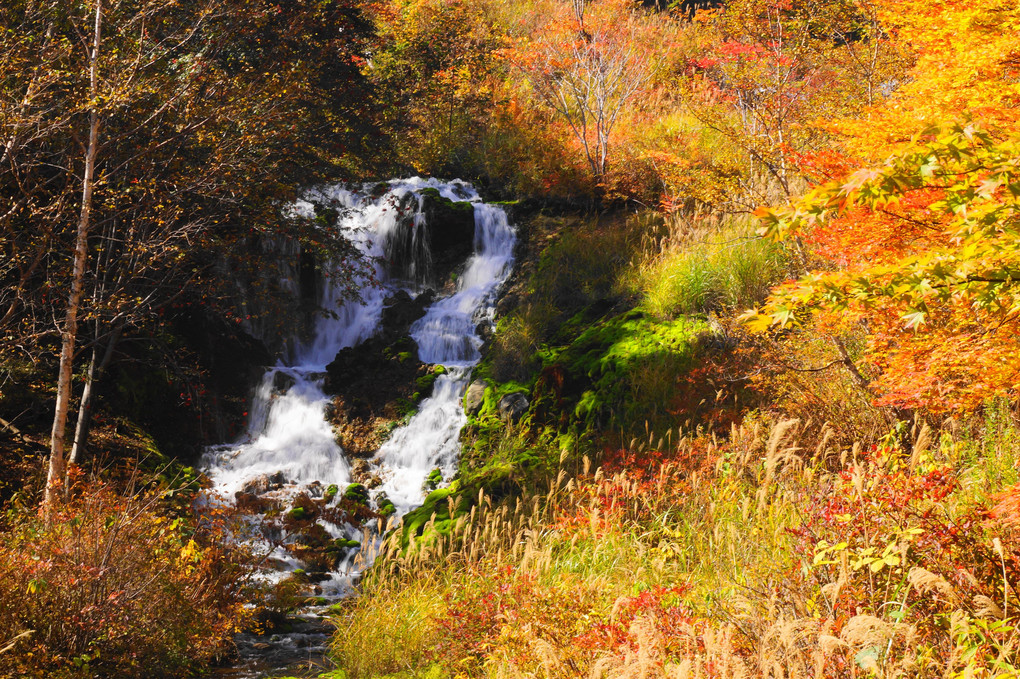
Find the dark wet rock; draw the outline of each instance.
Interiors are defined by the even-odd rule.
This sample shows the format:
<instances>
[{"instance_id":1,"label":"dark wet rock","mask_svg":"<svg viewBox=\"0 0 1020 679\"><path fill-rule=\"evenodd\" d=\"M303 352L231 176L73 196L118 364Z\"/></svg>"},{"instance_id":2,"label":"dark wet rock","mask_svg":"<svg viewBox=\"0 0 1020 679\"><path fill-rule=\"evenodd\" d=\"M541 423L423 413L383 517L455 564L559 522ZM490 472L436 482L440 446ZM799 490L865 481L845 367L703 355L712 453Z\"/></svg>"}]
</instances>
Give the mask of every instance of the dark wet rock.
<instances>
[{"instance_id":1,"label":"dark wet rock","mask_svg":"<svg viewBox=\"0 0 1020 679\"><path fill-rule=\"evenodd\" d=\"M482 340L483 346L491 342L495 336L495 329L493 323L487 321L480 323L476 326L475 331L476 335Z\"/></svg>"},{"instance_id":2,"label":"dark wet rock","mask_svg":"<svg viewBox=\"0 0 1020 679\"><path fill-rule=\"evenodd\" d=\"M520 300L518 294L511 291L502 296L497 303L496 308L496 316L501 317L506 316L518 308L520 304Z\"/></svg>"},{"instance_id":3,"label":"dark wet rock","mask_svg":"<svg viewBox=\"0 0 1020 679\"><path fill-rule=\"evenodd\" d=\"M435 301L435 290L428 289L413 298L406 290L400 290L385 299L380 324L380 335L385 339L391 342L408 333L411 325L425 314L426 308Z\"/></svg>"},{"instance_id":4,"label":"dark wet rock","mask_svg":"<svg viewBox=\"0 0 1020 679\"><path fill-rule=\"evenodd\" d=\"M474 228L474 206L468 202L454 202L442 197L437 189L423 189L421 193L423 200L423 211L425 218L433 255L432 269L435 280L441 282L449 278L451 272L473 252Z\"/></svg>"},{"instance_id":5,"label":"dark wet rock","mask_svg":"<svg viewBox=\"0 0 1020 679\"><path fill-rule=\"evenodd\" d=\"M196 418L193 410L166 408L161 392L147 388L132 392L130 384L148 385L149 381L136 374L121 376L120 372L137 373L138 365L135 361L113 362L108 379L110 384L118 384L138 413L152 413L151 423L145 416L136 422L154 436L161 451L174 455L185 456L206 444L234 440L241 431L246 418L250 393L275 359L266 343L212 310L211 304L207 309L196 305L177 310L171 316L172 334L180 339L197 361L203 375L203 387L209 391L207 397L202 399L202 418Z\"/></svg>"},{"instance_id":6,"label":"dark wet rock","mask_svg":"<svg viewBox=\"0 0 1020 679\"><path fill-rule=\"evenodd\" d=\"M292 507L285 513L284 518L289 530L299 529L304 530L308 530L307 526L312 524L318 515L321 507L305 493L301 493L295 497L292 502Z\"/></svg>"},{"instance_id":7,"label":"dark wet rock","mask_svg":"<svg viewBox=\"0 0 1020 679\"><path fill-rule=\"evenodd\" d=\"M277 393L286 393L296 382L296 377L286 372L280 371L275 373L273 380L273 390Z\"/></svg>"},{"instance_id":8,"label":"dark wet rock","mask_svg":"<svg viewBox=\"0 0 1020 679\"><path fill-rule=\"evenodd\" d=\"M474 206L468 201L452 201L441 196L439 190L428 188L421 190L424 224L416 224L414 198L410 193L394 207L403 216L386 244L385 253L392 275L422 285L441 288L448 282L453 272L473 252L474 224Z\"/></svg>"},{"instance_id":9,"label":"dark wet rock","mask_svg":"<svg viewBox=\"0 0 1020 679\"><path fill-rule=\"evenodd\" d=\"M267 492L270 488L269 476L264 473L244 483L238 495L249 495L256 496Z\"/></svg>"},{"instance_id":10,"label":"dark wet rock","mask_svg":"<svg viewBox=\"0 0 1020 679\"><path fill-rule=\"evenodd\" d=\"M402 216L393 232L386 242L385 253L392 275L422 285L441 288L450 279L452 272L472 253L474 232L474 205L465 201L452 201L441 196L439 190L427 188L420 191L422 211L424 218L423 223L416 222L415 215L414 195L406 196L394 207Z\"/></svg>"},{"instance_id":11,"label":"dark wet rock","mask_svg":"<svg viewBox=\"0 0 1020 679\"><path fill-rule=\"evenodd\" d=\"M330 573L325 571L315 571L306 573L305 577L307 582L314 583L322 582L330 579ZM320 588L318 592L322 592Z\"/></svg>"},{"instance_id":12,"label":"dark wet rock","mask_svg":"<svg viewBox=\"0 0 1020 679\"><path fill-rule=\"evenodd\" d=\"M335 567L336 561L336 555L333 550L334 539L320 523L314 523L301 527L293 536L293 542L286 545L286 550L308 567L312 571L328 571ZM305 582L315 582L306 577Z\"/></svg>"},{"instance_id":13,"label":"dark wet rock","mask_svg":"<svg viewBox=\"0 0 1020 679\"><path fill-rule=\"evenodd\" d=\"M512 422L518 421L527 411L529 406L529 402L527 396L521 392L517 392L503 396L498 403L498 411L501 419Z\"/></svg>"},{"instance_id":14,"label":"dark wet rock","mask_svg":"<svg viewBox=\"0 0 1020 679\"><path fill-rule=\"evenodd\" d=\"M475 380L469 386L466 391L464 404L466 413L470 416L478 415L483 405L485 389L489 386L485 380Z\"/></svg>"},{"instance_id":15,"label":"dark wet rock","mask_svg":"<svg viewBox=\"0 0 1020 679\"><path fill-rule=\"evenodd\" d=\"M238 491L235 495L235 506L243 512L262 514L266 513L272 510L279 509L280 503L270 499L262 497L253 493L247 493L243 491Z\"/></svg>"},{"instance_id":16,"label":"dark wet rock","mask_svg":"<svg viewBox=\"0 0 1020 679\"><path fill-rule=\"evenodd\" d=\"M373 338L356 347L341 350L334 361L328 365L325 386L327 392L334 395L329 417L339 444L350 457L361 458L373 455L401 420L415 411L419 402L430 395L435 378L446 370L441 366L428 366L417 359L417 347L411 338L405 336L390 343L380 337Z\"/></svg>"},{"instance_id":17,"label":"dark wet rock","mask_svg":"<svg viewBox=\"0 0 1020 679\"><path fill-rule=\"evenodd\" d=\"M281 470L271 475L263 474L248 481L244 484L239 492L243 494L256 496L264 494L272 490L278 490L289 482Z\"/></svg>"},{"instance_id":18,"label":"dark wet rock","mask_svg":"<svg viewBox=\"0 0 1020 679\"><path fill-rule=\"evenodd\" d=\"M357 459L353 461L351 468L351 479L357 483L363 483L372 474L372 466L366 459Z\"/></svg>"},{"instance_id":19,"label":"dark wet rock","mask_svg":"<svg viewBox=\"0 0 1020 679\"><path fill-rule=\"evenodd\" d=\"M326 529L319 523L315 523L307 528L302 530L295 537L295 542L300 545L311 547L324 547L332 542L332 538Z\"/></svg>"}]
</instances>

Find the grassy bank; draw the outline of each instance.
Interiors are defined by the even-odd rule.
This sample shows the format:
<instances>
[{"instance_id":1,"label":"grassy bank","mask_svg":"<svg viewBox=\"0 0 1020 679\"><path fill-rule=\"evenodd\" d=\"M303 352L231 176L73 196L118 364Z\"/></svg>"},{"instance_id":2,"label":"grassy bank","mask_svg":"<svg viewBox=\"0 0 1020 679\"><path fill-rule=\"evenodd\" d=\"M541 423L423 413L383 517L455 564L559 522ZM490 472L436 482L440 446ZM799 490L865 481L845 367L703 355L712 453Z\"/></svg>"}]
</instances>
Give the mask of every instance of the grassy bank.
<instances>
[{"instance_id":1,"label":"grassy bank","mask_svg":"<svg viewBox=\"0 0 1020 679\"><path fill-rule=\"evenodd\" d=\"M446 677L1013 676L1018 645L1011 617L1020 552L1014 542L1020 435L1007 410L991 403L984 418L958 423L955 433L916 426L909 449L890 442L842 449L796 421L748 421L725 440L687 435L674 444L613 451L598 471L562 469L545 491L498 504L485 498L444 536L406 551L392 551L339 619L333 652L346 677Z\"/></svg>"}]
</instances>

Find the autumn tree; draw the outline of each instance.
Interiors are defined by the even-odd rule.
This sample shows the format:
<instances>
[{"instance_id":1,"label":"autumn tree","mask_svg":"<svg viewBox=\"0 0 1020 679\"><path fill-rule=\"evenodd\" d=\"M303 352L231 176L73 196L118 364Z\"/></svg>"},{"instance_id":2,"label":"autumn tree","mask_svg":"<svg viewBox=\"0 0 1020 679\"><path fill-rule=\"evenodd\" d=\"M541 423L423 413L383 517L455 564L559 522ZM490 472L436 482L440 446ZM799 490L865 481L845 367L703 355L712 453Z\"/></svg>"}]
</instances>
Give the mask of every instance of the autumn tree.
<instances>
[{"instance_id":1,"label":"autumn tree","mask_svg":"<svg viewBox=\"0 0 1020 679\"><path fill-rule=\"evenodd\" d=\"M596 186L602 182L608 170L612 135L625 109L651 77L655 67L650 58L652 53L644 42L637 10L626 3L606 3L586 13L586 3L579 0L571 4L569 13L561 8L562 16L554 17L537 37L508 52L509 57L530 84L537 98L551 110L561 122L567 125L578 143Z\"/></svg>"},{"instance_id":2,"label":"autumn tree","mask_svg":"<svg viewBox=\"0 0 1020 679\"><path fill-rule=\"evenodd\" d=\"M419 173L459 174L464 166L474 162L471 157L483 143L481 132L493 110L500 68L492 53L504 45L505 33L494 19L486 14L487 4L460 0L415 0L411 2L378 5L373 15L379 34L379 45L366 71L378 88L384 126L393 145L388 151L408 163Z\"/></svg>"},{"instance_id":3,"label":"autumn tree","mask_svg":"<svg viewBox=\"0 0 1020 679\"><path fill-rule=\"evenodd\" d=\"M879 168L857 171L845 181L822 185L789 208L761 212L767 235L783 239L800 233L843 266L837 271L814 274L779 288L764 311L749 318L753 327L789 327L818 314L865 320L869 331L870 360L882 369L876 386L884 403L935 410L972 408L993 395L1015 398L1020 378L1020 161L1016 138L1001 139L971 126L957 125L927 133L917 145Z\"/></svg>"},{"instance_id":4,"label":"autumn tree","mask_svg":"<svg viewBox=\"0 0 1020 679\"><path fill-rule=\"evenodd\" d=\"M825 150L831 135L824 122L863 115L866 108L879 102L898 81L909 62L907 53L889 36L879 17L879 8L869 0L812 0L805 2L736 0L715 11L698 13L690 29L701 48L688 62L680 88L687 109L701 124L719 134L740 153L741 161L703 170L712 174L711 184L729 185L726 193L704 191L695 196L727 209L749 211L763 202L790 198L802 189L800 157Z\"/></svg>"},{"instance_id":5,"label":"autumn tree","mask_svg":"<svg viewBox=\"0 0 1020 679\"><path fill-rule=\"evenodd\" d=\"M868 334L867 360L879 369L873 387L881 404L942 410L971 410L993 395L1016 400L1020 373L1017 339L1020 293L1016 287L1020 268L1017 213L1020 182L1016 129L1018 28L1020 8L996 1L931 3L876 1L884 27L917 54L917 63L904 84L885 102L869 110L867 120L832 121L837 151L819 174L830 179L787 207L760 211L765 236L803 239L829 266L778 289L766 307L747 316L752 328L818 324L831 328L855 322Z\"/></svg>"}]
</instances>

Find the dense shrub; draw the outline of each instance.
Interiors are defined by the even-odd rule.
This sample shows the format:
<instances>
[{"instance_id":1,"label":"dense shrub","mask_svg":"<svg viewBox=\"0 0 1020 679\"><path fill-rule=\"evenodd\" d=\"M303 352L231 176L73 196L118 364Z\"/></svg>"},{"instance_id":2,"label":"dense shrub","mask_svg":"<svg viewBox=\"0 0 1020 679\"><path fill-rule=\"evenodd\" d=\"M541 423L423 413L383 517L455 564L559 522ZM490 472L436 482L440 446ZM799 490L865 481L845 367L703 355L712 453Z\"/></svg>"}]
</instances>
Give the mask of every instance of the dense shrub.
<instances>
[{"instance_id":1,"label":"dense shrub","mask_svg":"<svg viewBox=\"0 0 1020 679\"><path fill-rule=\"evenodd\" d=\"M174 492L158 488L123 494L95 480L69 498L47 521L24 507L9 507L0 544L0 644L12 644L0 656L0 676L23 677L164 677L187 676L197 666L223 653L242 620L241 594L247 580L245 567L215 541L210 521L199 531L186 518L168 516L165 503Z\"/></svg>"},{"instance_id":2,"label":"dense shrub","mask_svg":"<svg viewBox=\"0 0 1020 679\"><path fill-rule=\"evenodd\" d=\"M754 306L764 300L772 286L782 280L788 269L788 256L780 244L755 237L747 228L737 224L720 229L691 234L675 235L663 239L655 249L647 255L636 273L636 284L645 298L644 303L650 312L664 318L675 318L680 315L727 309L742 309Z\"/></svg>"}]
</instances>

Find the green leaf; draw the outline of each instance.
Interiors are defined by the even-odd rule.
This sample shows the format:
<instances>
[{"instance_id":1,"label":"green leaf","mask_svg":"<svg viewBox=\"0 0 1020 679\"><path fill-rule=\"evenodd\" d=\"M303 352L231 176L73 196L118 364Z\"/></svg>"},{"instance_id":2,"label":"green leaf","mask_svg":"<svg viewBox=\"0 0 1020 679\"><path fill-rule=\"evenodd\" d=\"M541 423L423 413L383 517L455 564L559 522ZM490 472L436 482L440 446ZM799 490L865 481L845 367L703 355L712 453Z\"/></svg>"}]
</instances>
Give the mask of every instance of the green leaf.
<instances>
[{"instance_id":1,"label":"green leaf","mask_svg":"<svg viewBox=\"0 0 1020 679\"><path fill-rule=\"evenodd\" d=\"M905 322L905 326L908 328L912 328L917 329L924 325L926 317L926 313L922 310L912 309L902 316L902 318Z\"/></svg>"}]
</instances>

